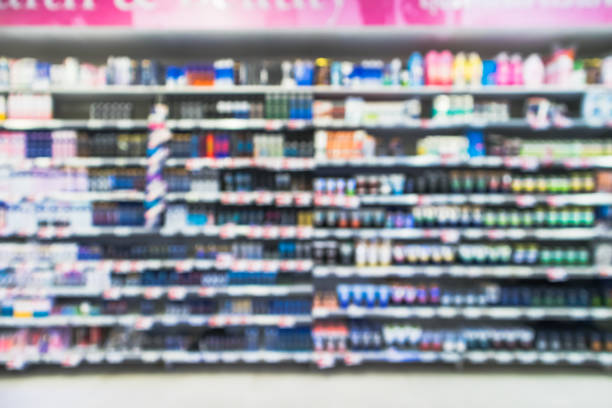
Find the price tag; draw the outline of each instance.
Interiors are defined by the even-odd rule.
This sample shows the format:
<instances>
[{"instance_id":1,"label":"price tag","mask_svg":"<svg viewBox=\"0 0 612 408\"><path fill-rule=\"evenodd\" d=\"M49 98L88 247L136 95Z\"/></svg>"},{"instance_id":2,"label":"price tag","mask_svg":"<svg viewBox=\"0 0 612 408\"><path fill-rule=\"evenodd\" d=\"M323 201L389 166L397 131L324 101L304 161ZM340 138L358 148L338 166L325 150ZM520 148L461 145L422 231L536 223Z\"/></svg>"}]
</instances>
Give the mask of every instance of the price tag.
<instances>
[{"instance_id":1,"label":"price tag","mask_svg":"<svg viewBox=\"0 0 612 408\"><path fill-rule=\"evenodd\" d=\"M477 308L465 308L463 311L464 318L465 317L469 319L476 319L481 318L483 314L481 310Z\"/></svg>"},{"instance_id":2,"label":"price tag","mask_svg":"<svg viewBox=\"0 0 612 408\"><path fill-rule=\"evenodd\" d=\"M168 294L168 298L172 300L181 300L185 298L187 293L187 292L185 287L174 287L169 289Z\"/></svg>"},{"instance_id":3,"label":"price tag","mask_svg":"<svg viewBox=\"0 0 612 408\"><path fill-rule=\"evenodd\" d=\"M220 228L219 234L220 238L225 239L231 239L235 238L236 234L236 229L235 225L229 224L230 225L225 225Z\"/></svg>"},{"instance_id":4,"label":"price tag","mask_svg":"<svg viewBox=\"0 0 612 408\"><path fill-rule=\"evenodd\" d=\"M291 205L293 201L293 197L291 193L277 193L275 199L277 207L278 206L289 206Z\"/></svg>"},{"instance_id":5,"label":"price tag","mask_svg":"<svg viewBox=\"0 0 612 408\"><path fill-rule=\"evenodd\" d=\"M232 255L227 253L221 253L217 255L215 265L216 269L220 269L221 270L225 269L229 269L233 259Z\"/></svg>"},{"instance_id":6,"label":"price tag","mask_svg":"<svg viewBox=\"0 0 612 408\"><path fill-rule=\"evenodd\" d=\"M557 196L551 195L552 196L547 196L546 201L549 206L554 207L558 207L562 205L562 198Z\"/></svg>"},{"instance_id":7,"label":"price tag","mask_svg":"<svg viewBox=\"0 0 612 408\"><path fill-rule=\"evenodd\" d=\"M537 353L535 352L518 352L517 354L516 352L516 357L519 362L523 364L533 364L537 361L538 357Z\"/></svg>"},{"instance_id":8,"label":"price tag","mask_svg":"<svg viewBox=\"0 0 612 408\"><path fill-rule=\"evenodd\" d=\"M236 200L236 196L234 194L226 192L225 192L221 194L220 199L221 203L226 205L231 204L235 204Z\"/></svg>"},{"instance_id":9,"label":"price tag","mask_svg":"<svg viewBox=\"0 0 612 408\"><path fill-rule=\"evenodd\" d=\"M135 321L134 328L137 330L149 330L153 325L153 318L149 317L140 317Z\"/></svg>"},{"instance_id":10,"label":"price tag","mask_svg":"<svg viewBox=\"0 0 612 408\"><path fill-rule=\"evenodd\" d=\"M123 261L115 261L114 264L114 269L116 273L126 273L130 271L130 265L129 261L125 261L121 260Z\"/></svg>"},{"instance_id":11,"label":"price tag","mask_svg":"<svg viewBox=\"0 0 612 408\"><path fill-rule=\"evenodd\" d=\"M579 365L585 363L587 359L587 355L584 353L575 352L571 352L567 354L566 358L569 363L575 365Z\"/></svg>"},{"instance_id":12,"label":"price tag","mask_svg":"<svg viewBox=\"0 0 612 408\"><path fill-rule=\"evenodd\" d=\"M296 233L296 237L299 239L311 239L313 232L313 228L311 227L297 227Z\"/></svg>"},{"instance_id":13,"label":"price tag","mask_svg":"<svg viewBox=\"0 0 612 408\"><path fill-rule=\"evenodd\" d=\"M25 366L25 361L23 357L15 357L6 362L6 366L8 370L22 370Z\"/></svg>"},{"instance_id":14,"label":"price tag","mask_svg":"<svg viewBox=\"0 0 612 408\"><path fill-rule=\"evenodd\" d=\"M353 366L362 364L363 360L363 356L359 354L355 353L347 352L344 357L344 361L347 366Z\"/></svg>"},{"instance_id":15,"label":"price tag","mask_svg":"<svg viewBox=\"0 0 612 408\"><path fill-rule=\"evenodd\" d=\"M157 352L143 351L141 354L141 361L145 363L154 363L160 360L161 358L161 354Z\"/></svg>"},{"instance_id":16,"label":"price tag","mask_svg":"<svg viewBox=\"0 0 612 408\"><path fill-rule=\"evenodd\" d=\"M161 297L163 292L162 288L156 287L145 288L144 295L145 299L151 300L152 299L157 299Z\"/></svg>"},{"instance_id":17,"label":"price tag","mask_svg":"<svg viewBox=\"0 0 612 408\"><path fill-rule=\"evenodd\" d=\"M315 356L315 361L318 367L318 368L322 369L329 368L333 367L335 364L335 358L333 354L331 353L317 353L316 358Z\"/></svg>"},{"instance_id":18,"label":"price tag","mask_svg":"<svg viewBox=\"0 0 612 408\"><path fill-rule=\"evenodd\" d=\"M120 298L121 297L121 293L120 288L116 287L112 288L110 288L105 290L103 293L103 298L107 300L116 300Z\"/></svg>"},{"instance_id":19,"label":"price tag","mask_svg":"<svg viewBox=\"0 0 612 408\"><path fill-rule=\"evenodd\" d=\"M299 260L295 262L295 267L292 269L298 272L303 272L310 271L312 268L312 262L308 260Z\"/></svg>"},{"instance_id":20,"label":"price tag","mask_svg":"<svg viewBox=\"0 0 612 408\"><path fill-rule=\"evenodd\" d=\"M108 352L106 355L106 361L111 364L118 364L123 362L124 361L124 357L122 353L118 352Z\"/></svg>"},{"instance_id":21,"label":"price tag","mask_svg":"<svg viewBox=\"0 0 612 408\"><path fill-rule=\"evenodd\" d=\"M260 260L241 260L241 269L238 270L241 271L247 270L252 273L257 272L262 272L263 270L263 262Z\"/></svg>"},{"instance_id":22,"label":"price tag","mask_svg":"<svg viewBox=\"0 0 612 408\"><path fill-rule=\"evenodd\" d=\"M194 264L193 260L184 260L182 261L178 261L175 268L177 272L181 273L186 272L188 272L192 270L194 266Z\"/></svg>"},{"instance_id":23,"label":"price tag","mask_svg":"<svg viewBox=\"0 0 612 408\"><path fill-rule=\"evenodd\" d=\"M279 234L281 238L292 238L296 236L296 229L297 228L293 227L282 226L279 230Z\"/></svg>"},{"instance_id":24,"label":"price tag","mask_svg":"<svg viewBox=\"0 0 612 408\"><path fill-rule=\"evenodd\" d=\"M547 312L543 309L539 308L528 308L525 313L526 317L530 318L531 319L541 319L545 317L546 313Z\"/></svg>"},{"instance_id":25,"label":"price tag","mask_svg":"<svg viewBox=\"0 0 612 408\"><path fill-rule=\"evenodd\" d=\"M279 234L279 230L278 227L270 226L264 226L263 229L263 238L266 239L274 239L278 238Z\"/></svg>"},{"instance_id":26,"label":"price tag","mask_svg":"<svg viewBox=\"0 0 612 408\"><path fill-rule=\"evenodd\" d=\"M273 202L273 195L269 192L257 192L256 195L255 199L255 203L258 205L267 205Z\"/></svg>"},{"instance_id":27,"label":"price tag","mask_svg":"<svg viewBox=\"0 0 612 408\"><path fill-rule=\"evenodd\" d=\"M251 197L249 196L244 192L238 192L237 195L236 201L238 205L245 205L249 202L251 201Z\"/></svg>"},{"instance_id":28,"label":"price tag","mask_svg":"<svg viewBox=\"0 0 612 408\"><path fill-rule=\"evenodd\" d=\"M266 260L262 262L262 270L267 273L273 273L277 272L279 268L279 264L278 261L277 261Z\"/></svg>"},{"instance_id":29,"label":"price tag","mask_svg":"<svg viewBox=\"0 0 612 408\"><path fill-rule=\"evenodd\" d=\"M514 360L514 356L509 352L496 352L494 356L495 361L502 364L506 364L510 363Z\"/></svg>"},{"instance_id":30,"label":"price tag","mask_svg":"<svg viewBox=\"0 0 612 408\"><path fill-rule=\"evenodd\" d=\"M250 226L248 230L247 237L251 239L258 239L262 237L263 233L263 228L259 226Z\"/></svg>"},{"instance_id":31,"label":"price tag","mask_svg":"<svg viewBox=\"0 0 612 408\"><path fill-rule=\"evenodd\" d=\"M486 353L482 352L471 352L467 354L467 359L471 362L476 364L480 364L484 363L487 359L487 357Z\"/></svg>"},{"instance_id":32,"label":"price tag","mask_svg":"<svg viewBox=\"0 0 612 408\"><path fill-rule=\"evenodd\" d=\"M297 193L295 197L295 202L297 206L310 206L312 203L312 195L309 193Z\"/></svg>"},{"instance_id":33,"label":"price tag","mask_svg":"<svg viewBox=\"0 0 612 408\"><path fill-rule=\"evenodd\" d=\"M442 242L447 243L455 243L459 241L460 235L459 231L457 230L443 230L441 233L441 238Z\"/></svg>"},{"instance_id":34,"label":"price tag","mask_svg":"<svg viewBox=\"0 0 612 408\"><path fill-rule=\"evenodd\" d=\"M504 239L506 235L505 231L496 229L491 230L487 231L487 237L491 240L499 240Z\"/></svg>"},{"instance_id":35,"label":"price tag","mask_svg":"<svg viewBox=\"0 0 612 408\"><path fill-rule=\"evenodd\" d=\"M566 270L562 268L547 268L546 273L548 278L550 282L566 281L568 278L568 274Z\"/></svg>"},{"instance_id":36,"label":"price tag","mask_svg":"<svg viewBox=\"0 0 612 408\"><path fill-rule=\"evenodd\" d=\"M536 203L536 198L532 195L520 195L516 197L516 202L519 207L533 207Z\"/></svg>"},{"instance_id":37,"label":"price tag","mask_svg":"<svg viewBox=\"0 0 612 408\"><path fill-rule=\"evenodd\" d=\"M216 292L216 290L215 288L207 287L200 287L198 290L198 296L203 297L211 297L215 296Z\"/></svg>"},{"instance_id":38,"label":"price tag","mask_svg":"<svg viewBox=\"0 0 612 408\"><path fill-rule=\"evenodd\" d=\"M295 326L295 322L296 323L294 318L290 316L280 316L278 320L278 326L281 327L291 327Z\"/></svg>"},{"instance_id":39,"label":"price tag","mask_svg":"<svg viewBox=\"0 0 612 408\"><path fill-rule=\"evenodd\" d=\"M544 364L555 364L559 362L560 361L560 357L557 353L546 352L541 354L540 359Z\"/></svg>"},{"instance_id":40,"label":"price tag","mask_svg":"<svg viewBox=\"0 0 612 408\"><path fill-rule=\"evenodd\" d=\"M599 275L602 277L607 278L612 277L612 267L607 266L603 266L599 268Z\"/></svg>"}]
</instances>

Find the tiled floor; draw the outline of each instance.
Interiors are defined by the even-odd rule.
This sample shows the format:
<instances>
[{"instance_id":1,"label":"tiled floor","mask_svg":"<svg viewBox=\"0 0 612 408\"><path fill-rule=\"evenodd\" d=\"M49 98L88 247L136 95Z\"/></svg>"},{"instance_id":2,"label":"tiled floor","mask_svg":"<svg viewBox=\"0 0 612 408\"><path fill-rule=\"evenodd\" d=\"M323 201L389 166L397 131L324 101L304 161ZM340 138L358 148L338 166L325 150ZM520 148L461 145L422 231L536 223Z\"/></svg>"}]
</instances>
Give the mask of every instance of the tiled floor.
<instances>
[{"instance_id":1,"label":"tiled floor","mask_svg":"<svg viewBox=\"0 0 612 408\"><path fill-rule=\"evenodd\" d=\"M583 407L612 407L612 375L600 371L534 370L474 371L457 372L449 370L411 370L407 371L347 370L326 372L291 370L272 371L268 369L187 371L180 370L155 372L113 370L100 373L89 371L67 372L63 371L0 375L0 408L63 407L145 408L158 407L176 408L191 407L259 407L358 408L363 407L468 408Z\"/></svg>"}]
</instances>

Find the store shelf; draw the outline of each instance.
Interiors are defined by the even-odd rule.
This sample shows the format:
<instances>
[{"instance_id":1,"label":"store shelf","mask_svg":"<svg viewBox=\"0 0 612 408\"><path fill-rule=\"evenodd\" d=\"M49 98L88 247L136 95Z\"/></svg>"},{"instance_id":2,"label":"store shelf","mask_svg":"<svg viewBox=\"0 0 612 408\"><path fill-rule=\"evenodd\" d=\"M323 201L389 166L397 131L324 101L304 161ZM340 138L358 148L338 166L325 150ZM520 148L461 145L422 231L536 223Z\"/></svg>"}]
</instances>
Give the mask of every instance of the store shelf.
<instances>
[{"instance_id":1,"label":"store shelf","mask_svg":"<svg viewBox=\"0 0 612 408\"><path fill-rule=\"evenodd\" d=\"M199 227L191 226L183 227L179 226L158 228L130 227L125 226L117 227L96 227L78 230L62 227L42 227L35 231L23 230L18 231L6 229L0 230L0 237L9 238L63 239L77 237L98 237L103 236L124 237L148 235L177 236L198 236L219 237L223 239L231 239L243 237L254 239L300 239L309 240L313 232L313 227L283 226L254 226L234 225L212 226Z\"/></svg>"},{"instance_id":2,"label":"store shelf","mask_svg":"<svg viewBox=\"0 0 612 408\"><path fill-rule=\"evenodd\" d=\"M577 206L587 206L612 205L612 193L597 192L593 193L567 194L509 194L501 193L473 194L414 194L380 195L349 196L341 195L324 195L316 192L313 200L315 206L326 207L357 208L361 205L398 205L403 206L448 204L457 205L469 204L480 205L515 205L519 207L532 207L538 204L545 204L552 207L561 207L570 205Z\"/></svg>"},{"instance_id":3,"label":"store shelf","mask_svg":"<svg viewBox=\"0 0 612 408\"><path fill-rule=\"evenodd\" d=\"M216 315L163 315L149 316L131 315L109 316L55 316L32 318L0 317L0 327L52 327L61 326L84 327L103 327L114 326L129 327L139 330L147 330L154 326L171 327L181 325L200 327L260 326L292 327L303 324L308 325L313 319L308 315L229 315L220 314Z\"/></svg>"},{"instance_id":4,"label":"store shelf","mask_svg":"<svg viewBox=\"0 0 612 408\"><path fill-rule=\"evenodd\" d=\"M15 169L22 170L26 170L36 168L79 167L95 168L100 167L146 167L148 163L148 158L130 157L118 157L114 158L108 157L76 157L58 158L40 157L31 159L18 159L14 160L10 158L4 158L0 166L8 166Z\"/></svg>"},{"instance_id":5,"label":"store shelf","mask_svg":"<svg viewBox=\"0 0 612 408\"><path fill-rule=\"evenodd\" d=\"M581 95L587 92L611 89L603 85L588 85L577 87L546 85L538 87L512 86L424 86L416 87L367 85L351 87L329 86L295 86L261 85L217 86L132 86L109 85L101 87L63 87L55 86L39 88L7 87L0 88L0 92L26 92L49 93L59 95L155 95L159 94L214 95L283 93L311 93L322 96L331 95L382 95L395 96L454 94L493 95Z\"/></svg>"},{"instance_id":6,"label":"store shelf","mask_svg":"<svg viewBox=\"0 0 612 408\"><path fill-rule=\"evenodd\" d=\"M385 308L376 307L370 308L350 306L345 309L330 310L321 308L313 308L313 318L371 318L394 319L435 319L439 318L446 319L460 318L469 319L488 319L511 320L519 319L532 320L552 319L575 320L612 320L612 308L566 307L472 307L416 306L412 307L392 306Z\"/></svg>"},{"instance_id":7,"label":"store shelf","mask_svg":"<svg viewBox=\"0 0 612 408\"><path fill-rule=\"evenodd\" d=\"M552 228L540 229L508 228L504 229L498 228L435 228L423 229L419 228L377 229L370 229L366 228L356 229L330 228L326 229L318 228L314 230L314 238L319 239L333 238L342 239L358 238L363 239L377 238L409 240L426 239L439 239L444 242L456 242L462 238L468 239L502 240L520 240L529 239L561 241L566 240L582 240L593 239L606 232L601 228Z\"/></svg>"},{"instance_id":8,"label":"store shelf","mask_svg":"<svg viewBox=\"0 0 612 408\"><path fill-rule=\"evenodd\" d=\"M304 295L312 294L314 287L310 284L284 285L239 285L223 287L188 286L131 286L103 288L77 287L19 288L6 289L0 288L0 299L19 297L23 296L36 297L98 297L108 300L135 297L143 297L147 299L157 299L165 297L171 300L180 300L192 296L203 298L211 298L219 296L231 297L236 296L262 297Z\"/></svg>"},{"instance_id":9,"label":"store shelf","mask_svg":"<svg viewBox=\"0 0 612 408\"><path fill-rule=\"evenodd\" d=\"M319 129L359 129L374 130L379 129L402 130L425 130L430 129L434 130L457 129L484 129L491 128L503 130L503 129L530 130L540 131L549 130L559 131L577 129L606 129L610 126L593 126L581 119L572 119L570 123L566 126L562 127L549 126L545 127L534 127L530 122L523 118L513 118L501 121L485 121L481 120L461 121L450 121L439 119L427 119L427 118L408 120L399 120L380 122L366 122L360 121L356 122L337 119L318 118L313 121L313 127Z\"/></svg>"},{"instance_id":10,"label":"store shelf","mask_svg":"<svg viewBox=\"0 0 612 408\"><path fill-rule=\"evenodd\" d=\"M13 268L28 271L38 268L53 270L60 272L77 271L81 272L94 270L98 272L129 273L141 272L145 270L174 269L178 272L188 272L194 270L218 269L222 270L260 272L295 272L304 273L312 271L313 263L312 259L288 259L284 260L272 259L240 259L234 258L229 254L219 254L216 259L200 259L196 258L176 259L150 259L146 260L124 259L78 260L80 261L52 263L48 261L36 260L31 261L23 260L0 263L0 269Z\"/></svg>"},{"instance_id":11,"label":"store shelf","mask_svg":"<svg viewBox=\"0 0 612 408\"><path fill-rule=\"evenodd\" d=\"M146 197L144 192L133 190L117 190L105 192L92 192L88 191L78 192L68 191L64 192L24 194L0 193L0 201L8 203L18 203L22 201L41 202L48 200L54 200L60 202L100 202L131 201L144 201Z\"/></svg>"},{"instance_id":12,"label":"store shelf","mask_svg":"<svg viewBox=\"0 0 612 408\"><path fill-rule=\"evenodd\" d=\"M315 161L311 158L293 158L289 157L285 158L260 157L254 158L230 158L171 158L166 161L165 167L184 167L190 170L198 170L202 168L230 169L241 168L258 168L271 170L298 171L311 170L315 168Z\"/></svg>"},{"instance_id":13,"label":"store shelf","mask_svg":"<svg viewBox=\"0 0 612 408\"><path fill-rule=\"evenodd\" d=\"M475 121L467 122L451 122L429 119L420 119L412 121L368 122L352 122L343 120L325 119L308 120L304 119L171 119L164 122L169 129L179 130L215 129L224 130L262 130L271 131L282 130L323 129L387 129L408 130L481 128L510 129L534 129L526 119L514 119L498 122ZM0 123L0 129L8 130L65 129L146 129L150 126L148 120L130 119L115 120L81 119L8 119ZM533 130L560 130L593 128L606 130L607 126L591 126L582 120L577 119L572 121L571 125L561 128L538 128Z\"/></svg>"},{"instance_id":14,"label":"store shelf","mask_svg":"<svg viewBox=\"0 0 612 408\"><path fill-rule=\"evenodd\" d=\"M67 368L88 364L117 364L130 362L147 364L162 363L189 364L231 364L236 363L259 364L266 364L291 363L306 364L312 362L312 353L308 351L289 352L279 351L188 351L146 350L125 351L113 350L87 350L76 349L64 351L41 354L37 352L31 352L21 356L15 353L0 354L0 362L10 368L18 370L24 368L28 365L42 364L47 365L60 365Z\"/></svg>"},{"instance_id":15,"label":"store shelf","mask_svg":"<svg viewBox=\"0 0 612 408\"><path fill-rule=\"evenodd\" d=\"M279 130L298 130L312 128L313 124L311 120L297 119L196 119L171 119L166 121L166 124L169 129L183 130L204 129L239 130L248 129L258 129L270 131Z\"/></svg>"},{"instance_id":16,"label":"store shelf","mask_svg":"<svg viewBox=\"0 0 612 408\"><path fill-rule=\"evenodd\" d=\"M61 119L50 119L46 120L28 119L9 119L0 122L0 129L9 130L28 130L47 129L51 130L56 129L72 129L70 128L80 129L147 129L150 123L146 120L127 119L117 120L105 120L91 119L87 120Z\"/></svg>"},{"instance_id":17,"label":"store shelf","mask_svg":"<svg viewBox=\"0 0 612 408\"><path fill-rule=\"evenodd\" d=\"M543 158L515 156L504 157L496 156L468 157L464 158L456 157L444 157L429 155L413 156L396 157L388 156L341 159L328 159L318 158L315 162L316 168L339 168L352 167L356 168L369 167L388 167L392 168L399 167L417 168L436 167L499 168L530 170L536 170L540 168L559 167L570 169L612 168L612 156L608 156L561 158Z\"/></svg>"},{"instance_id":18,"label":"store shelf","mask_svg":"<svg viewBox=\"0 0 612 408\"><path fill-rule=\"evenodd\" d=\"M373 278L396 277L402 278L423 277L438 277L443 276L461 278L478 278L482 277L493 278L544 278L550 281L562 281L572 278L587 279L600 277L605 278L612 277L612 266L607 265L601 266L586 266L582 267L562 266L507 266L485 265L452 265L434 266L428 265L364 267L344 266L315 266L313 273L314 278L334 277L341 278Z\"/></svg>"},{"instance_id":19,"label":"store shelf","mask_svg":"<svg viewBox=\"0 0 612 408\"><path fill-rule=\"evenodd\" d=\"M545 352L531 351L468 351L462 352L440 351L430 351L398 350L393 348L379 351L351 351L330 353L326 352L315 352L313 358L320 368L330 368L340 362L350 366L371 363L441 363L502 364L542 365L561 364L579 365L590 364L597 364L607 367L612 366L612 353L608 352L573 351L551 351Z\"/></svg>"},{"instance_id":20,"label":"store shelf","mask_svg":"<svg viewBox=\"0 0 612 408\"><path fill-rule=\"evenodd\" d=\"M312 193L308 191L280 192L261 191L255 192L199 192L193 191L181 193L177 192L172 193L168 193L165 197L167 201L208 202L220 202L225 205L268 205L285 206L308 207L312 205Z\"/></svg>"}]
</instances>

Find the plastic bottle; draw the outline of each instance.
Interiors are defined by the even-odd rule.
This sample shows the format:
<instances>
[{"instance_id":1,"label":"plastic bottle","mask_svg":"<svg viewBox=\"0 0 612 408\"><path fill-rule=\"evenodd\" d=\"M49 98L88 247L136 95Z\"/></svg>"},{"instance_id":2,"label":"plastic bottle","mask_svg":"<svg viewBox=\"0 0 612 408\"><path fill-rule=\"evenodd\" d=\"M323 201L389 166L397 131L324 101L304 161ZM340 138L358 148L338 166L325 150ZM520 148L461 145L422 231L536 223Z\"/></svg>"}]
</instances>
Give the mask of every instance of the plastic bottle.
<instances>
[{"instance_id":1,"label":"plastic bottle","mask_svg":"<svg viewBox=\"0 0 612 408\"><path fill-rule=\"evenodd\" d=\"M440 63L439 61L440 57L437 51L431 50L426 54L425 59L425 84L429 86L434 85L439 85L440 77Z\"/></svg>"},{"instance_id":2,"label":"plastic bottle","mask_svg":"<svg viewBox=\"0 0 612 408\"><path fill-rule=\"evenodd\" d=\"M439 62L440 66L439 71L440 76L439 83L440 85L451 86L453 83L453 55L449 50L445 50L440 53L439 58Z\"/></svg>"},{"instance_id":3,"label":"plastic bottle","mask_svg":"<svg viewBox=\"0 0 612 408\"><path fill-rule=\"evenodd\" d=\"M511 84L510 60L507 53L503 52L497 56L496 61L496 74L495 78L496 80L496 84L502 86L506 86Z\"/></svg>"},{"instance_id":4,"label":"plastic bottle","mask_svg":"<svg viewBox=\"0 0 612 408\"><path fill-rule=\"evenodd\" d=\"M468 74L467 70L468 66L466 55L462 52L459 52L456 56L453 62L453 84L456 86L465 86L467 81Z\"/></svg>"},{"instance_id":5,"label":"plastic bottle","mask_svg":"<svg viewBox=\"0 0 612 408\"><path fill-rule=\"evenodd\" d=\"M408 61L409 83L410 86L423 86L425 83L425 76L424 61L422 55L418 52L413 52L410 57Z\"/></svg>"},{"instance_id":6,"label":"plastic bottle","mask_svg":"<svg viewBox=\"0 0 612 408\"><path fill-rule=\"evenodd\" d=\"M523 85L523 62L520 54L513 54L510 59L510 85Z\"/></svg>"},{"instance_id":7,"label":"plastic bottle","mask_svg":"<svg viewBox=\"0 0 612 408\"><path fill-rule=\"evenodd\" d=\"M469 54L466 67L466 80L468 85L473 86L480 86L482 83L483 68L482 61L477 53L473 52Z\"/></svg>"},{"instance_id":8,"label":"plastic bottle","mask_svg":"<svg viewBox=\"0 0 612 408\"><path fill-rule=\"evenodd\" d=\"M525 60L523 64L523 83L528 87L536 87L541 86L544 82L544 73L545 75L544 65L539 55L537 54L530 54Z\"/></svg>"}]
</instances>

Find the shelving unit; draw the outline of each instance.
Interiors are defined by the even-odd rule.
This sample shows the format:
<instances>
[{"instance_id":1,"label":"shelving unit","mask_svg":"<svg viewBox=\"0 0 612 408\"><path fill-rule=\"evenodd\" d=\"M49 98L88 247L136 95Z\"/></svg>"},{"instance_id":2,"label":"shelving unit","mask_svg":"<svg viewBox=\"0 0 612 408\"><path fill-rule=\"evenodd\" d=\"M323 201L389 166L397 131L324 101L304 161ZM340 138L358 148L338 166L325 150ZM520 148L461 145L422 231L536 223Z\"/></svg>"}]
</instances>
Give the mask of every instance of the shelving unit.
<instances>
[{"instance_id":1,"label":"shelving unit","mask_svg":"<svg viewBox=\"0 0 612 408\"><path fill-rule=\"evenodd\" d=\"M86 277L80 284L24 284L0 288L0 299L54 299L59 308L39 317L0 316L0 328L24 328L125 329L126 336L154 332L200 334L218 328L255 329L260 343L270 330L308 329L307 344L300 331L301 350L258 349L235 351L198 350L146 348L123 350L77 347L51 353L0 353L0 362L10 369L21 369L32 363L73 367L83 364L120 364L126 362L180 364L298 363L327 368L338 364L389 363L597 364L612 368L612 352L548 350L446 351L395 348L381 340L377 350L361 350L348 333L342 341L332 332L327 348L318 343L318 328L334 323L349 332L352 324L371 326L374 333L381 324L415 323L436 326L450 323L505 328L513 322L522 326L549 321L606 323L612 321L612 306L535 306L503 304L473 305L413 304L401 300L397 305L355 305L330 307L320 302L322 294L336 302L339 285L457 285L467 290L484 279L503 286L506 281L518 286L534 284L547 288L562 284L571 290L574 281L599 290L612 275L612 264L597 261L594 245L612 239L607 219L588 226L558 227L494 227L462 225L349 228L321 226L311 222L313 211L353 211L377 206L386 209L445 205L514 208L612 207L612 192L478 192L448 193L402 191L396 194L327 194L310 187L315 178L351 177L360 173L421 173L430 170L501 170L520 173L612 170L612 156L555 158L545 159L517 156L444 157L417 155L342 158L309 157L230 157L178 157L169 149L169 156L158 162L153 157L67 157L7 158L1 166L9 171L80 169L86 171L147 169L159 165L159 171L176 170L190 183L198 171L215 171L216 189L161 190L152 198L145 188L98 191L5 191L0 198L9 208L43 203L142 204L163 200L162 225L50 225L44 222L31 228L0 227L2 243L72 243L99 246L96 260L80 258L81 253L71 253L72 258L50 261L21 255L0 261L1 270L32 274ZM383 98L434 97L441 94L463 94L519 100L528 96L560 97L577 101L589 92L612 90L598 85L575 88L550 86L538 88L488 86L479 88L453 87L284 87L274 85L219 87L112 86L97 88L0 89L0 93L31 92L50 94L60 102L74 98L129 96L149 107L152 99L186 95L193 97L309 93L315 99L354 96ZM588 263L462 264L457 257L451 261L358 265L353 256L346 262L317 259L318 242L354 243L357 239L459 246L465 243L579 245L589 248ZM162 124L174 134L203 131L303 132L313 141L315 132L334 129L423 134L491 129L503 133L539 132L525 119L515 118L502 122L443 122L430 119L376 123L356 123L340 119L169 119ZM45 120L10 119L0 123L0 129L9 131L76 130L86 133L154 131L149 119L110 120L61 118ZM233 172L259 172L303 178L303 186L257 187L232 192L223 188L223 175ZM282 220L218 223L221 211L285 211L297 220L297 211L311 214L304 221L291 224ZM569 127L544 129L562 138L575 132L595 132L608 136L611 126L592 127L576 117ZM113 254L130 246L182 247L165 258L144 253ZM188 222L190 207L213 214L204 222ZM241 246L258 245L265 256L241 257ZM184 208L184 223L172 223L171 206ZM190 313L188 301L206 302L205 312ZM223 281L205 285L205 274L223 275ZM279 249L290 241L293 256ZM104 311L110 304L120 308L113 314ZM187 309L168 308L177 302ZM304 245L303 253L297 254L296 245Z\"/></svg>"}]
</instances>

